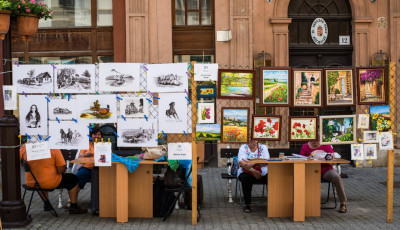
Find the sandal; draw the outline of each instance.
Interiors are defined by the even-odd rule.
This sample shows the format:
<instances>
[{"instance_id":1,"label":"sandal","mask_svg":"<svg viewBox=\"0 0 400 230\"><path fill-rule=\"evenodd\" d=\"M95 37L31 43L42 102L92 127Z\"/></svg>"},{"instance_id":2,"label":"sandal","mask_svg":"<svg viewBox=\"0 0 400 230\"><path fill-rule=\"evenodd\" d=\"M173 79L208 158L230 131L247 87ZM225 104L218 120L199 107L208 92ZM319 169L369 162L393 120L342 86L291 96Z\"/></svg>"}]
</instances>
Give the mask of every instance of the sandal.
<instances>
[{"instance_id":1,"label":"sandal","mask_svg":"<svg viewBox=\"0 0 400 230\"><path fill-rule=\"evenodd\" d=\"M249 205L245 205L247 206L243 207L243 211L246 213L250 213L251 211L251 209Z\"/></svg>"},{"instance_id":2,"label":"sandal","mask_svg":"<svg viewBox=\"0 0 400 230\"><path fill-rule=\"evenodd\" d=\"M347 209L346 204L341 204L340 207L339 212L342 213L346 213L347 211Z\"/></svg>"}]
</instances>

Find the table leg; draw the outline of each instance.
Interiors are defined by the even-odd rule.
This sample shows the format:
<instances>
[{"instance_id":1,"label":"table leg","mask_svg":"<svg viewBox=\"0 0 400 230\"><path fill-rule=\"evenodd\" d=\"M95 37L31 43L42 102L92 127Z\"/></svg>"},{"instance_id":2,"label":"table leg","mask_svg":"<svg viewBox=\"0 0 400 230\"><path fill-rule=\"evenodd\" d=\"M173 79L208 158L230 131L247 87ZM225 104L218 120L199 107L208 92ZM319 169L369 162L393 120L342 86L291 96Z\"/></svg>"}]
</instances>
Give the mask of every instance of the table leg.
<instances>
[{"instance_id":1,"label":"table leg","mask_svg":"<svg viewBox=\"0 0 400 230\"><path fill-rule=\"evenodd\" d=\"M128 172L127 168L124 164L120 163L116 165L116 189L117 193L116 200L117 222L128 222Z\"/></svg>"},{"instance_id":2,"label":"table leg","mask_svg":"<svg viewBox=\"0 0 400 230\"><path fill-rule=\"evenodd\" d=\"M303 162L297 162L293 164L294 170L294 199L293 206L294 204L293 211L293 220L296 221L305 221L305 163Z\"/></svg>"}]
</instances>

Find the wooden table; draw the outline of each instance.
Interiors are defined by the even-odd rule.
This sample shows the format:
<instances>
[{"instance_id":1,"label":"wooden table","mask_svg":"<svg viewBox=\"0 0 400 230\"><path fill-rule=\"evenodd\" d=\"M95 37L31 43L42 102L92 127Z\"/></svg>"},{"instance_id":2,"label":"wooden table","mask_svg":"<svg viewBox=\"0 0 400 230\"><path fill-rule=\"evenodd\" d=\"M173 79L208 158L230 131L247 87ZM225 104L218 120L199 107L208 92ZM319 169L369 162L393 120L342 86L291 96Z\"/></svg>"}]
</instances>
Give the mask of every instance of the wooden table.
<instances>
[{"instance_id":1,"label":"wooden table","mask_svg":"<svg viewBox=\"0 0 400 230\"><path fill-rule=\"evenodd\" d=\"M133 173L129 173L125 164L117 162L113 162L111 167L99 167L99 217L116 217L118 222L128 222L128 217L143 218L153 218L153 164L168 164L168 162L157 162L150 160L141 160L139 166ZM73 163L92 163L94 162L93 158L81 158L71 161Z\"/></svg>"},{"instance_id":2,"label":"wooden table","mask_svg":"<svg viewBox=\"0 0 400 230\"><path fill-rule=\"evenodd\" d=\"M293 217L293 221L305 221L305 217L320 216L321 172L321 163L337 164L346 163L350 163L350 161L341 159L337 159L326 161L307 159L309 160L294 160L272 161L259 160L251 161L251 163L264 164L268 164L268 217Z\"/></svg>"}]
</instances>

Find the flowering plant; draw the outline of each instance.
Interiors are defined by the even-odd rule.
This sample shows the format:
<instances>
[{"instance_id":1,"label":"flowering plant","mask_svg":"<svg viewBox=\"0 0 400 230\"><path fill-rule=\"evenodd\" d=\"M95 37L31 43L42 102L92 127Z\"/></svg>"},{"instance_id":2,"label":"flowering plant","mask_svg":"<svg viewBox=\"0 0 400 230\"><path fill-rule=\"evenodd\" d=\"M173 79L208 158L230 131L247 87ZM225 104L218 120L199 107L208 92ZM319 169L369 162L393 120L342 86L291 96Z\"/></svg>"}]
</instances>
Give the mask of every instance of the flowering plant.
<instances>
[{"instance_id":1,"label":"flowering plant","mask_svg":"<svg viewBox=\"0 0 400 230\"><path fill-rule=\"evenodd\" d=\"M31 0L10 0L11 4L11 5L12 16L15 16L33 14L39 18L40 19L44 18L46 20L50 18L51 20L53 17L53 11L45 4L41 1Z\"/></svg>"},{"instance_id":2,"label":"flowering plant","mask_svg":"<svg viewBox=\"0 0 400 230\"><path fill-rule=\"evenodd\" d=\"M382 82L383 78L383 71L381 70L366 70L366 71L360 74L360 79L361 83L370 82L377 81Z\"/></svg>"},{"instance_id":3,"label":"flowering plant","mask_svg":"<svg viewBox=\"0 0 400 230\"><path fill-rule=\"evenodd\" d=\"M6 11L11 10L11 5L9 1L5 0L0 0L0 10L2 10Z\"/></svg>"}]
</instances>

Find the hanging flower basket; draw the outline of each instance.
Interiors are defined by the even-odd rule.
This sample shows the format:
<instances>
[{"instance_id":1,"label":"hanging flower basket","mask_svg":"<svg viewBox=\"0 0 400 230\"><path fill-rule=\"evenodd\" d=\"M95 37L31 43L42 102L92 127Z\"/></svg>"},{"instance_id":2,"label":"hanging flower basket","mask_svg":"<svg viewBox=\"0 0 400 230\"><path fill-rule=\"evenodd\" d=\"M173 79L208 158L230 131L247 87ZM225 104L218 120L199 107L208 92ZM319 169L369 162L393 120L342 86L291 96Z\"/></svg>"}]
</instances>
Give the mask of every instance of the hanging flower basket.
<instances>
[{"instance_id":1,"label":"hanging flower basket","mask_svg":"<svg viewBox=\"0 0 400 230\"><path fill-rule=\"evenodd\" d=\"M16 19L18 33L22 38L23 41L29 41L32 36L37 32L39 20L39 17L33 14L29 14L25 15L21 15L17 16L17 21Z\"/></svg>"},{"instance_id":2,"label":"hanging flower basket","mask_svg":"<svg viewBox=\"0 0 400 230\"><path fill-rule=\"evenodd\" d=\"M10 19L11 11L6 11L0 10L0 39L4 41L5 35L9 30L10 24Z\"/></svg>"}]
</instances>

